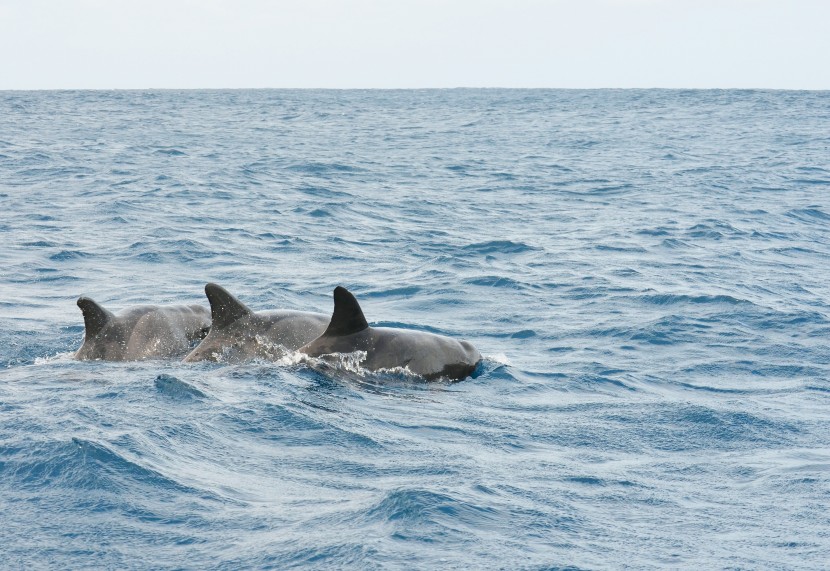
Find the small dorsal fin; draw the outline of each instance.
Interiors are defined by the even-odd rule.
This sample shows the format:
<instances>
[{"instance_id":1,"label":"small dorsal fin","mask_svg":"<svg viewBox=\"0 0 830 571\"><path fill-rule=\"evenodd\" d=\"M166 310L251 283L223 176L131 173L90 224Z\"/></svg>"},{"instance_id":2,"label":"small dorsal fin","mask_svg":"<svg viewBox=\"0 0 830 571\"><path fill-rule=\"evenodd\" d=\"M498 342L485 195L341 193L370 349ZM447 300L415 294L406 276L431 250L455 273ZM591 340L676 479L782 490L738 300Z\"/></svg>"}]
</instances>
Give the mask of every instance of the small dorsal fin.
<instances>
[{"instance_id":1,"label":"small dorsal fin","mask_svg":"<svg viewBox=\"0 0 830 571\"><path fill-rule=\"evenodd\" d=\"M368 324L360 307L356 299L349 291L339 285L334 291L334 309L330 323L323 336L342 336L356 333L368 328Z\"/></svg>"},{"instance_id":2,"label":"small dorsal fin","mask_svg":"<svg viewBox=\"0 0 830 571\"><path fill-rule=\"evenodd\" d=\"M208 283L205 287L205 292L211 307L211 329L221 329L226 327L240 318L252 313L252 311L226 290L220 286L214 283Z\"/></svg>"},{"instance_id":3,"label":"small dorsal fin","mask_svg":"<svg viewBox=\"0 0 830 571\"><path fill-rule=\"evenodd\" d=\"M77 305L81 310L84 318L85 326L85 337L88 339L95 337L106 325L110 321L114 318L113 314L91 299L83 296L77 300Z\"/></svg>"}]
</instances>

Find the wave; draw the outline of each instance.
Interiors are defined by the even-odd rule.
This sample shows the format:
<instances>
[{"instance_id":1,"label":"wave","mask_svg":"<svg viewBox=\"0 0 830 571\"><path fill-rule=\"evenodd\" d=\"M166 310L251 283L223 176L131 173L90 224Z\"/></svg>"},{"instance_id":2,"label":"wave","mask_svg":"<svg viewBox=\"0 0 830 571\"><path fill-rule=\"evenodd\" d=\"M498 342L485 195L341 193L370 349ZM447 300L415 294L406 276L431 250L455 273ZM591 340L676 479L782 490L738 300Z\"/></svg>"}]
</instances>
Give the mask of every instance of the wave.
<instances>
[{"instance_id":1,"label":"wave","mask_svg":"<svg viewBox=\"0 0 830 571\"><path fill-rule=\"evenodd\" d=\"M361 519L371 522L385 522L393 525L396 530L392 533L401 539L406 539L414 535L427 541L440 535L445 527L455 528L458 526L474 528L489 527L499 518L499 512L491 507L477 505L471 502L462 500L449 495L418 488L402 488L385 493L383 498L363 514Z\"/></svg>"},{"instance_id":2,"label":"wave","mask_svg":"<svg viewBox=\"0 0 830 571\"><path fill-rule=\"evenodd\" d=\"M513 254L529 252L539 249L523 242L518 242L507 240L497 240L470 244L463 247L463 251L478 255L491 254Z\"/></svg>"},{"instance_id":3,"label":"wave","mask_svg":"<svg viewBox=\"0 0 830 571\"><path fill-rule=\"evenodd\" d=\"M69 440L49 441L34 443L24 447L6 448L3 455L6 459L0 469L19 486L28 489L56 488L118 493L125 493L128 489L134 493L155 493L193 494L207 499L211 495L179 482L146 465L139 459L130 459L123 453L102 443L87 438L73 437Z\"/></svg>"},{"instance_id":4,"label":"wave","mask_svg":"<svg viewBox=\"0 0 830 571\"><path fill-rule=\"evenodd\" d=\"M199 399L203 399L207 397L205 393L191 384L180 380L172 375L162 374L157 376L154 382L155 386L161 394L182 400Z\"/></svg>"},{"instance_id":5,"label":"wave","mask_svg":"<svg viewBox=\"0 0 830 571\"><path fill-rule=\"evenodd\" d=\"M662 306L684 304L704 304L745 305L755 305L746 300L723 294L701 295L675 294L651 294L640 296L637 299L641 302L652 305Z\"/></svg>"},{"instance_id":6,"label":"wave","mask_svg":"<svg viewBox=\"0 0 830 571\"><path fill-rule=\"evenodd\" d=\"M305 163L297 163L287 166L286 169L294 172L319 176L334 174L353 174L366 172L366 169L352 165L337 163L303 162Z\"/></svg>"},{"instance_id":7,"label":"wave","mask_svg":"<svg viewBox=\"0 0 830 571\"><path fill-rule=\"evenodd\" d=\"M166 148L159 148L154 151L155 154L157 154L175 157L184 156L188 156L185 152L173 147Z\"/></svg>"}]
</instances>

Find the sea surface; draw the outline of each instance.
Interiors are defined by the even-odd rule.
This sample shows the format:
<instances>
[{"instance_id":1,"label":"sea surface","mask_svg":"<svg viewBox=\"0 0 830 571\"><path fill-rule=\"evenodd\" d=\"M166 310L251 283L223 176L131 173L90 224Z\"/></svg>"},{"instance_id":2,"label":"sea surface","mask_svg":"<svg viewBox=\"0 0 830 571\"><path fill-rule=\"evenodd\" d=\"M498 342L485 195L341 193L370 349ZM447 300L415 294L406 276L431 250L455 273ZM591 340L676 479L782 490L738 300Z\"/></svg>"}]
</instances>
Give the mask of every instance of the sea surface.
<instances>
[{"instance_id":1,"label":"sea surface","mask_svg":"<svg viewBox=\"0 0 830 571\"><path fill-rule=\"evenodd\" d=\"M461 90L389 91L221 90L0 92L0 568L107 569L827 569L830 551L830 93L773 91ZM217 281L254 310L285 308L331 312L333 287L343 284L356 294L370 323L429 331L472 341L485 357L472 379L424 383L405 375L369 373L350 361L324 368L296 356L276 363L80 362L71 358L83 338L83 319L74 301L86 294L114 312L136 304L203 303L204 284Z\"/></svg>"}]
</instances>

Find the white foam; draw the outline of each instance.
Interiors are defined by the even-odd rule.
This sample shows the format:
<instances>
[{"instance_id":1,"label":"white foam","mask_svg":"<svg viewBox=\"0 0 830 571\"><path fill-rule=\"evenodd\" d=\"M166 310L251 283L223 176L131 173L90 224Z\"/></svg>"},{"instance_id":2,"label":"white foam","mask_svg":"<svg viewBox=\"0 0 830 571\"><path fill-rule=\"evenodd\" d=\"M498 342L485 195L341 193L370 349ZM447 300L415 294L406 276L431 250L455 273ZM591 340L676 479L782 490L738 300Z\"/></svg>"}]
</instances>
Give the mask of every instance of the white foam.
<instances>
[{"instance_id":1,"label":"white foam","mask_svg":"<svg viewBox=\"0 0 830 571\"><path fill-rule=\"evenodd\" d=\"M52 363L57 362L66 362L74 360L75 351L69 351L71 352L58 353L54 355L50 356L42 357L36 357L33 364L36 365L43 365Z\"/></svg>"},{"instance_id":2,"label":"white foam","mask_svg":"<svg viewBox=\"0 0 830 571\"><path fill-rule=\"evenodd\" d=\"M486 355L482 355L486 360L501 364L501 365L512 366L512 363L504 353L496 353L498 354Z\"/></svg>"}]
</instances>

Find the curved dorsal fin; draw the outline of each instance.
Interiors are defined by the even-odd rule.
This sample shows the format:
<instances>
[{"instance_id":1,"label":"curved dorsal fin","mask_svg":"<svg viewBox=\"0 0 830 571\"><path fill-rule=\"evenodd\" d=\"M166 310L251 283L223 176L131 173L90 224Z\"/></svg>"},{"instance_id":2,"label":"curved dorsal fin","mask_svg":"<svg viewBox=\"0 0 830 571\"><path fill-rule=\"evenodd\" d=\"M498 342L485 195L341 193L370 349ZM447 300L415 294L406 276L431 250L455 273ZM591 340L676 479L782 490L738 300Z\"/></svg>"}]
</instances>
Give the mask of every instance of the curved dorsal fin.
<instances>
[{"instance_id":1,"label":"curved dorsal fin","mask_svg":"<svg viewBox=\"0 0 830 571\"><path fill-rule=\"evenodd\" d=\"M88 340L94 337L106 326L106 324L114 318L113 314L91 299L87 297L80 297L77 301L77 305L81 310L84 318L85 326L85 336Z\"/></svg>"},{"instance_id":2,"label":"curved dorsal fin","mask_svg":"<svg viewBox=\"0 0 830 571\"><path fill-rule=\"evenodd\" d=\"M226 290L220 286L214 283L208 283L205 287L205 292L211 307L211 328L220 329L226 327L240 318L252 313L253 312Z\"/></svg>"},{"instance_id":3,"label":"curved dorsal fin","mask_svg":"<svg viewBox=\"0 0 830 571\"><path fill-rule=\"evenodd\" d=\"M339 285L334 291L334 309L330 323L323 336L342 336L356 333L368 328L368 324L356 299L349 291Z\"/></svg>"}]
</instances>

